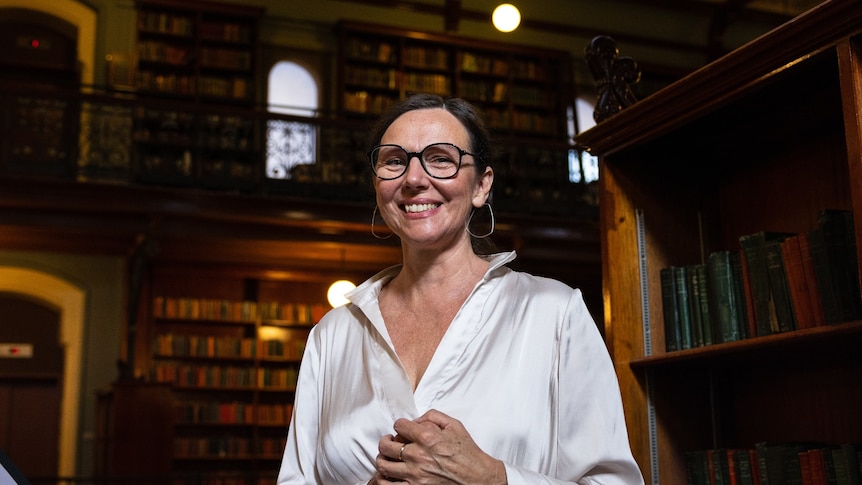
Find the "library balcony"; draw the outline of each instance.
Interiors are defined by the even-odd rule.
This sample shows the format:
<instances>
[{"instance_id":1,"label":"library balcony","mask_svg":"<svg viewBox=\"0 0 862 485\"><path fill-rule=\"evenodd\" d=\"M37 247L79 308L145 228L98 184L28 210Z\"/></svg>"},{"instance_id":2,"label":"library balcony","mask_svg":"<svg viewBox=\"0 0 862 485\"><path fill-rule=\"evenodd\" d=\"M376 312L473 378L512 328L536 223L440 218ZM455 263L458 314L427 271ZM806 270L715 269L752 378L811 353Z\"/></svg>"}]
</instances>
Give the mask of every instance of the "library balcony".
<instances>
[{"instance_id":1,"label":"library balcony","mask_svg":"<svg viewBox=\"0 0 862 485\"><path fill-rule=\"evenodd\" d=\"M167 97L148 97L132 92L112 91L96 88L70 89L16 84L3 86L0 96L0 116L4 127L0 136L0 179L14 180L67 182L89 186L109 184L134 187L255 196L297 198L347 204L372 202L371 180L365 149L371 117L340 117L328 112L312 118L276 114L265 109L220 103L208 104ZM597 214L595 185L570 181L571 164L578 161L571 140L499 130L499 156L495 162L495 208L497 212L594 222Z\"/></svg>"}]
</instances>

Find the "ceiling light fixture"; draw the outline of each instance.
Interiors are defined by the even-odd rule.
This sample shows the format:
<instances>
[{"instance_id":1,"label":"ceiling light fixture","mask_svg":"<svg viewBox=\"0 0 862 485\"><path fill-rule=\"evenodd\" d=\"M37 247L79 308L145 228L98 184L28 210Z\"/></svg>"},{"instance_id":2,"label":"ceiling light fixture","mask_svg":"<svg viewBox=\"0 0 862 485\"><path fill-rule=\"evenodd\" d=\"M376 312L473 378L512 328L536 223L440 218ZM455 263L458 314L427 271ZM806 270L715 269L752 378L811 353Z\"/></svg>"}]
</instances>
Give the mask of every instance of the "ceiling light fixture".
<instances>
[{"instance_id":1,"label":"ceiling light fixture","mask_svg":"<svg viewBox=\"0 0 862 485\"><path fill-rule=\"evenodd\" d=\"M521 17L519 10L512 4L505 3L496 7L492 15L492 21L494 25L499 31L508 33L513 31L520 25Z\"/></svg>"},{"instance_id":2,"label":"ceiling light fixture","mask_svg":"<svg viewBox=\"0 0 862 485\"><path fill-rule=\"evenodd\" d=\"M332 283L328 289L327 296L328 301L333 308L344 305L350 301L343 295L347 292L350 291L356 287L355 284L350 281L341 279L343 280L338 280Z\"/></svg>"},{"instance_id":3,"label":"ceiling light fixture","mask_svg":"<svg viewBox=\"0 0 862 485\"><path fill-rule=\"evenodd\" d=\"M343 295L357 287L354 283L345 279L340 279L331 284L327 292L327 300L333 308L344 305L350 301ZM345 257L346 253L344 247L341 250L341 272L345 271L346 261Z\"/></svg>"}]
</instances>

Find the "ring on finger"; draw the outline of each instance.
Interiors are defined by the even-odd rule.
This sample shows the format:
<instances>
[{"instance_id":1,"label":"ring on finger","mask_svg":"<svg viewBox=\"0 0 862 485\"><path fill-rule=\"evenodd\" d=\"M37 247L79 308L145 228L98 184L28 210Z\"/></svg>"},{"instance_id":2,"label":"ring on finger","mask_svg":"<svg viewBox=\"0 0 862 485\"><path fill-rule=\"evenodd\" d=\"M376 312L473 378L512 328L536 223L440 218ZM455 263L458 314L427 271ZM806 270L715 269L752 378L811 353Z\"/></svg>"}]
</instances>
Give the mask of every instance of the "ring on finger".
<instances>
[{"instance_id":1,"label":"ring on finger","mask_svg":"<svg viewBox=\"0 0 862 485\"><path fill-rule=\"evenodd\" d=\"M398 457L398 461L403 461L403 452L407 444L408 443L406 443L402 445L399 451Z\"/></svg>"}]
</instances>

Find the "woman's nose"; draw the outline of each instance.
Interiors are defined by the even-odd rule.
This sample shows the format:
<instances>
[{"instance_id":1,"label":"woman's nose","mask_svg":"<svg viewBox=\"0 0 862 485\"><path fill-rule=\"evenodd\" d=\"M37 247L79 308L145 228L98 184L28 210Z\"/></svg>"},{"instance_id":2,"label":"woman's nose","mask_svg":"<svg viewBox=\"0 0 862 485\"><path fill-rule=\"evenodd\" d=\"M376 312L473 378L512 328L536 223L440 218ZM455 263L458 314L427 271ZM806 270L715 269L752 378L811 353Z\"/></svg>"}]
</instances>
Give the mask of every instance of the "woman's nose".
<instances>
[{"instance_id":1,"label":"woman's nose","mask_svg":"<svg viewBox=\"0 0 862 485\"><path fill-rule=\"evenodd\" d=\"M414 155L410 159L406 169L405 178L408 184L412 186L419 185L424 185L427 181L428 177L426 172L419 157Z\"/></svg>"}]
</instances>

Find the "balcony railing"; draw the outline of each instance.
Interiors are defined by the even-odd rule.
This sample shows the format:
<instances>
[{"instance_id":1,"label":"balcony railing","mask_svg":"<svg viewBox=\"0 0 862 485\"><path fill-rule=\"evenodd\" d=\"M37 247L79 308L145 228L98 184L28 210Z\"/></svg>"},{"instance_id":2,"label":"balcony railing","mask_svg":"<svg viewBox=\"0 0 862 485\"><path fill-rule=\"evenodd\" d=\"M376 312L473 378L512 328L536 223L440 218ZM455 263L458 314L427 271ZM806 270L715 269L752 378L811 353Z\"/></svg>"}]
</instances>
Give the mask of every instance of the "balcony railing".
<instances>
[{"instance_id":1,"label":"balcony railing","mask_svg":"<svg viewBox=\"0 0 862 485\"><path fill-rule=\"evenodd\" d=\"M104 182L201 189L234 193L284 195L323 199L336 202L368 201L371 196L370 172L365 154L370 119L342 119L325 113L312 118L275 114L266 110L189 102L185 100L147 97L127 92L107 91L93 88L67 90L15 85L0 90L0 176L33 176L62 178L82 182ZM597 213L591 185L569 182L569 165L573 148L568 140L499 135L499 156L492 165L495 170L494 208L504 212L593 219ZM267 169L267 159L276 161Z\"/></svg>"}]
</instances>

